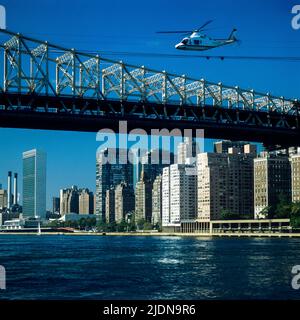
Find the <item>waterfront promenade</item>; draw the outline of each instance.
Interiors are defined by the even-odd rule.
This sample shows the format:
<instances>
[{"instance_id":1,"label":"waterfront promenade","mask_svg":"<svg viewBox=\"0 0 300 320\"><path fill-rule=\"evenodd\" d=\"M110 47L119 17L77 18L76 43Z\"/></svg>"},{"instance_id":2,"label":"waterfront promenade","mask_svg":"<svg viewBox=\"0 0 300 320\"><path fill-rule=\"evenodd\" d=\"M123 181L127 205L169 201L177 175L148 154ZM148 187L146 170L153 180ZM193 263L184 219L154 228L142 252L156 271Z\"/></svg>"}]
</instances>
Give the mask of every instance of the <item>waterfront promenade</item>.
<instances>
[{"instance_id":1,"label":"waterfront promenade","mask_svg":"<svg viewBox=\"0 0 300 320\"><path fill-rule=\"evenodd\" d=\"M41 229L42 234L53 235L63 234L68 235L85 235L108 236L169 236L192 237L256 237L283 238L300 237L300 229L293 229L290 224L290 219L266 219L254 220L246 219L244 220L225 220L203 221L183 221L179 227L175 227L163 228L162 232L155 230L145 230L125 232L98 232L94 230L86 231L78 230L67 227L55 228L45 227ZM18 229L0 229L0 234L9 234L24 235L29 234L34 235L38 232L36 228L20 228Z\"/></svg>"}]
</instances>

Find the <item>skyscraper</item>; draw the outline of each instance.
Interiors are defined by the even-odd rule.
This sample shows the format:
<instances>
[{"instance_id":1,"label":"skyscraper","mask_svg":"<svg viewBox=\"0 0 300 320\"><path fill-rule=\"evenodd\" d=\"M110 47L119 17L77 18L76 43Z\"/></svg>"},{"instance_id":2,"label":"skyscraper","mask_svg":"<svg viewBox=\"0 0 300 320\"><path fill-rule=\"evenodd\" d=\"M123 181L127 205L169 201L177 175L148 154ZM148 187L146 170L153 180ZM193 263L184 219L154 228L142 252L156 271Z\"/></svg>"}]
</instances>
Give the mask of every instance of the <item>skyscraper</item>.
<instances>
[{"instance_id":1,"label":"skyscraper","mask_svg":"<svg viewBox=\"0 0 300 320\"><path fill-rule=\"evenodd\" d=\"M145 151L138 148L134 148L135 149L132 149L133 162L132 160L133 168L133 188L135 191L136 184L140 179L140 177L142 169L141 158Z\"/></svg>"},{"instance_id":2,"label":"skyscraper","mask_svg":"<svg viewBox=\"0 0 300 320\"><path fill-rule=\"evenodd\" d=\"M0 209L3 209L7 207L7 190L1 189L0 190Z\"/></svg>"},{"instance_id":3,"label":"skyscraper","mask_svg":"<svg viewBox=\"0 0 300 320\"><path fill-rule=\"evenodd\" d=\"M12 185L12 173L10 170L8 173L8 181L7 186L8 190L6 191L8 191L7 200L7 208L10 209L12 204L12 195L11 191Z\"/></svg>"},{"instance_id":4,"label":"skyscraper","mask_svg":"<svg viewBox=\"0 0 300 320\"><path fill-rule=\"evenodd\" d=\"M124 161L123 157L125 153L130 152L124 149L105 148L107 149L102 150L97 154L96 165L96 214L100 215L104 222L106 218L105 211L106 203L105 199L106 195L106 191L111 188L109 187L114 187L120 183L125 182L129 187L133 188L133 165L128 161ZM129 160L130 155L129 153L128 158Z\"/></svg>"},{"instance_id":5,"label":"skyscraper","mask_svg":"<svg viewBox=\"0 0 300 320\"><path fill-rule=\"evenodd\" d=\"M254 207L253 200L253 160L256 155L256 147L253 145L245 145L242 147L229 147L227 152L209 153L199 153L197 160L198 188L198 220L210 220L221 219L223 213L227 212L236 216L243 216L248 217L253 216ZM222 145L221 141L218 145ZM230 144L225 141L227 145Z\"/></svg>"},{"instance_id":6,"label":"skyscraper","mask_svg":"<svg viewBox=\"0 0 300 320\"><path fill-rule=\"evenodd\" d=\"M106 217L105 220L108 224L109 223L115 222L115 191L114 187L109 188L111 189L106 190L106 195L105 200L106 208L105 213Z\"/></svg>"},{"instance_id":7,"label":"skyscraper","mask_svg":"<svg viewBox=\"0 0 300 320\"><path fill-rule=\"evenodd\" d=\"M170 167L167 167L163 169L162 178L162 226L167 226L170 222L170 175Z\"/></svg>"},{"instance_id":8,"label":"skyscraper","mask_svg":"<svg viewBox=\"0 0 300 320\"><path fill-rule=\"evenodd\" d=\"M152 218L152 184L151 180L147 177L143 170L142 170L140 181L136 184L135 197L135 220L136 224L139 220L143 219L147 221L147 222L151 222Z\"/></svg>"},{"instance_id":9,"label":"skyscraper","mask_svg":"<svg viewBox=\"0 0 300 320\"><path fill-rule=\"evenodd\" d=\"M207 220L220 218L222 210L229 209L227 203L228 183L228 171L227 154L211 153L199 153L197 161L198 187L198 218L202 220Z\"/></svg>"},{"instance_id":10,"label":"skyscraper","mask_svg":"<svg viewBox=\"0 0 300 320\"><path fill-rule=\"evenodd\" d=\"M18 203L18 174L16 173L14 173L14 186L13 201L13 205L17 205Z\"/></svg>"},{"instance_id":11,"label":"skyscraper","mask_svg":"<svg viewBox=\"0 0 300 320\"><path fill-rule=\"evenodd\" d=\"M61 189L60 192L60 212L61 216L62 216L69 213L79 213L79 191L77 187L78 186L72 186L71 188Z\"/></svg>"},{"instance_id":12,"label":"skyscraper","mask_svg":"<svg viewBox=\"0 0 300 320\"><path fill-rule=\"evenodd\" d=\"M177 163L180 164L186 164L187 158L189 163L195 163L197 158L196 158L198 153L200 152L199 145L193 140L189 137L185 137L184 141L178 144L177 153Z\"/></svg>"},{"instance_id":13,"label":"skyscraper","mask_svg":"<svg viewBox=\"0 0 300 320\"><path fill-rule=\"evenodd\" d=\"M134 211L135 205L135 201L134 192L132 188L127 186L127 185L123 182L116 186L115 191L115 219L117 223L121 222L124 218L125 219L127 214L133 211Z\"/></svg>"},{"instance_id":14,"label":"skyscraper","mask_svg":"<svg viewBox=\"0 0 300 320\"><path fill-rule=\"evenodd\" d=\"M228 149L231 148L235 148L237 149L239 153L243 153L244 147L245 145L249 145L249 143L248 142L238 141L225 140L221 140L214 143L214 153L228 153Z\"/></svg>"},{"instance_id":15,"label":"skyscraper","mask_svg":"<svg viewBox=\"0 0 300 320\"><path fill-rule=\"evenodd\" d=\"M292 201L295 202L300 202L300 153L292 155L291 155L290 159L291 165L291 170L292 178L291 176L292 188Z\"/></svg>"},{"instance_id":16,"label":"skyscraper","mask_svg":"<svg viewBox=\"0 0 300 320\"><path fill-rule=\"evenodd\" d=\"M291 166L287 155L271 154L265 152L258 158L254 159L254 196L255 214L255 218L264 218L265 214L263 210L266 208L270 208L274 210L275 206L279 203L280 196L284 196L289 201L291 201Z\"/></svg>"},{"instance_id":17,"label":"skyscraper","mask_svg":"<svg viewBox=\"0 0 300 320\"><path fill-rule=\"evenodd\" d=\"M159 223L161 226L162 214L162 176L160 175L158 176L157 176L153 183L152 194L152 224L154 224Z\"/></svg>"},{"instance_id":18,"label":"skyscraper","mask_svg":"<svg viewBox=\"0 0 300 320\"><path fill-rule=\"evenodd\" d=\"M80 189L76 186L72 186L71 188L61 189L60 192L60 213L62 216L66 214L72 213L81 214L94 214L94 199L93 192L91 192L86 188Z\"/></svg>"},{"instance_id":19,"label":"skyscraper","mask_svg":"<svg viewBox=\"0 0 300 320\"><path fill-rule=\"evenodd\" d=\"M35 149L28 151L23 153L23 217L38 217L42 218L42 219L46 217L46 154L40 150Z\"/></svg>"},{"instance_id":20,"label":"skyscraper","mask_svg":"<svg viewBox=\"0 0 300 320\"><path fill-rule=\"evenodd\" d=\"M141 158L142 170L149 181L153 182L158 175L162 174L162 172L163 168L170 165L174 163L174 154L169 152L170 151L159 149L153 149L153 150L146 152Z\"/></svg>"},{"instance_id":21,"label":"skyscraper","mask_svg":"<svg viewBox=\"0 0 300 320\"><path fill-rule=\"evenodd\" d=\"M196 218L197 204L197 181L196 168L195 164L197 155L200 150L197 142L190 137L185 137L184 141L178 144L177 151L177 163L164 168L162 173L162 177L154 181L153 188L153 214L156 220L159 218L157 213L160 205L160 217L163 227L178 227L183 220L190 220ZM161 193L160 199L161 203L159 203L157 195Z\"/></svg>"},{"instance_id":22,"label":"skyscraper","mask_svg":"<svg viewBox=\"0 0 300 320\"><path fill-rule=\"evenodd\" d=\"M194 165L174 164L169 167L163 169L162 184L162 190L163 194L162 199L162 225L166 227L171 226L179 226L182 220L191 220L196 218L197 196L196 188L197 184L197 176L193 174L189 174L190 169L194 169Z\"/></svg>"},{"instance_id":23,"label":"skyscraper","mask_svg":"<svg viewBox=\"0 0 300 320\"><path fill-rule=\"evenodd\" d=\"M61 212L60 211L60 198L58 197L53 197L52 200L52 212L53 214Z\"/></svg>"},{"instance_id":24,"label":"skyscraper","mask_svg":"<svg viewBox=\"0 0 300 320\"><path fill-rule=\"evenodd\" d=\"M94 212L94 197L93 192L89 191L89 189L85 188L80 190L79 191L79 214L93 214Z\"/></svg>"}]
</instances>

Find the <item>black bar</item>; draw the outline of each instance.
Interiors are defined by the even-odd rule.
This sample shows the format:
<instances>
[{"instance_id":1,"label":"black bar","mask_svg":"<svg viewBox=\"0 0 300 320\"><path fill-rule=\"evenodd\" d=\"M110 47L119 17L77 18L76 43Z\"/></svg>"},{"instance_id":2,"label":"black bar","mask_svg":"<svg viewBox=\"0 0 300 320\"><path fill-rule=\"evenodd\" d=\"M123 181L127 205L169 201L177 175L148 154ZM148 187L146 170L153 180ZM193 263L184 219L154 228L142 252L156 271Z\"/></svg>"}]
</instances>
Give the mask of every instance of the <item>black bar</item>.
<instances>
[{"instance_id":1,"label":"black bar","mask_svg":"<svg viewBox=\"0 0 300 320\"><path fill-rule=\"evenodd\" d=\"M209 317L208 319L215 319L220 316L220 319L231 318L242 319L247 317L249 319L256 319L264 317L269 318L274 315L288 319L288 315L299 311L300 301L186 301L182 300L178 301L167 300L145 301L87 301L82 300L78 301L0 301L0 309L1 317L5 314L7 319L16 319L20 317L19 319L41 319L45 318L52 319L82 319L86 320L115 319L202 319Z\"/></svg>"}]
</instances>

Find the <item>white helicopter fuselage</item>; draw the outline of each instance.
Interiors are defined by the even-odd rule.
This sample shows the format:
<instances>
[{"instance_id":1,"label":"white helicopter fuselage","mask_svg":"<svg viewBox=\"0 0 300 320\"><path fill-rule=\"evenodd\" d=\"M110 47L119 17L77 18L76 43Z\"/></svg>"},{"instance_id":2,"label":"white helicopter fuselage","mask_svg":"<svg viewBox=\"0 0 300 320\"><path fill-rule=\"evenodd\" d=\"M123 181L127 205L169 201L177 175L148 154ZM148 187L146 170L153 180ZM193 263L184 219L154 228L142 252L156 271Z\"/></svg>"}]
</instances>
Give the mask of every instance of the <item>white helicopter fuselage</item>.
<instances>
[{"instance_id":1,"label":"white helicopter fuselage","mask_svg":"<svg viewBox=\"0 0 300 320\"><path fill-rule=\"evenodd\" d=\"M175 45L175 48L181 50L189 50L202 51L210 49L221 46L230 44L236 41L234 37L226 39L213 39L204 34L200 32L193 32L189 37L185 37L181 42Z\"/></svg>"}]
</instances>

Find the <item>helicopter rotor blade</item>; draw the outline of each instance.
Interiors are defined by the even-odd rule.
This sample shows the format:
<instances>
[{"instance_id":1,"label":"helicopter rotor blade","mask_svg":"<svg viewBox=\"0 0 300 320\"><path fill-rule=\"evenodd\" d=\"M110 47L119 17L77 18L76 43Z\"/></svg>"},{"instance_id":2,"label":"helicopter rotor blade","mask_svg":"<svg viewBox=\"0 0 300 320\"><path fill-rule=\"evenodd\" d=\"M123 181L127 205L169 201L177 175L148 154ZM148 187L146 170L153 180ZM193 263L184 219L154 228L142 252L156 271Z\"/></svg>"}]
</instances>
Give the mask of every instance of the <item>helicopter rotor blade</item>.
<instances>
[{"instance_id":1,"label":"helicopter rotor blade","mask_svg":"<svg viewBox=\"0 0 300 320\"><path fill-rule=\"evenodd\" d=\"M187 31L188 30L182 31L159 31L155 33L159 34L190 34L194 32L197 32L204 29L204 27L205 27L212 22L214 21L212 20L208 20L210 21L205 22L202 26L195 30L191 30Z\"/></svg>"},{"instance_id":2,"label":"helicopter rotor blade","mask_svg":"<svg viewBox=\"0 0 300 320\"><path fill-rule=\"evenodd\" d=\"M214 21L212 20L210 20L208 21L202 25L202 26L197 29L197 31L200 31L201 30L206 26L212 22Z\"/></svg>"},{"instance_id":3,"label":"helicopter rotor blade","mask_svg":"<svg viewBox=\"0 0 300 320\"><path fill-rule=\"evenodd\" d=\"M191 33L194 31L159 31L155 33L159 34L182 34Z\"/></svg>"}]
</instances>

